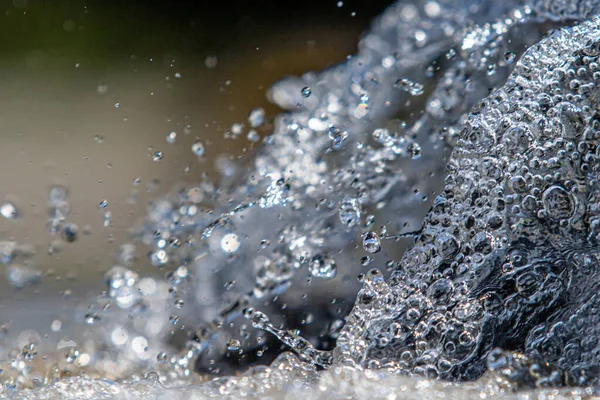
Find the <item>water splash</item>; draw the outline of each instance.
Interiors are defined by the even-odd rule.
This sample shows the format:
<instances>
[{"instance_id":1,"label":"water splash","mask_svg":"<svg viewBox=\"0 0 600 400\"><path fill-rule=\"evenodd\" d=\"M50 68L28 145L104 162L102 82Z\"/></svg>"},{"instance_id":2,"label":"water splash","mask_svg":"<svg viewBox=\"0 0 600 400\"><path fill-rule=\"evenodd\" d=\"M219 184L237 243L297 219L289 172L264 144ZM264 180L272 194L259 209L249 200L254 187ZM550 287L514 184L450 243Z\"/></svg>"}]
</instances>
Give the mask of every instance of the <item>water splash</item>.
<instances>
[{"instance_id":1,"label":"water splash","mask_svg":"<svg viewBox=\"0 0 600 400\"><path fill-rule=\"evenodd\" d=\"M34 338L10 356L2 390L55 384L53 389L37 389L33 396L61 393L64 378L87 367L87 376L130 380L123 385L83 379L69 381L74 393L102 391L108 395L167 392L158 381L197 386L174 392L262 396L267 388L294 393L315 388L328 393L357 393L375 386L389 395L397 373L455 380L473 380L488 372L471 392L476 398L535 387L592 384L598 375L596 272L598 230L596 81L600 78L598 56L600 3L549 1L470 2L433 0L393 5L360 41L359 52L340 66L275 83L268 96L286 112L274 120L274 129L245 169L223 158L218 164L223 180L217 184L204 178L197 186L180 188L152 203L136 238L148 246L151 264L168 271L165 279L141 277L130 269L137 256L129 244L117 253L117 264L105 276L106 289L79 317L93 328L92 337L51 365L35 365L38 339ZM68 242L78 234L72 225L63 225L69 213L67 189L56 187L51 190L49 232ZM419 394L420 384L432 393L455 385L414 378L400 381L411 388L406 397ZM218 378L200 386L203 373L224 374L280 356L268 367L253 367L242 377ZM248 116L251 127L262 126L264 113L257 108ZM550 29L572 20L590 20L582 24L546 35ZM302 362L285 353L271 335L296 352ZM405 254L403 240L414 236L417 241ZM201 158L206 150L200 141L191 150ZM237 123L228 135L238 138L244 127ZM150 158L161 162L163 152L154 150ZM463 385L461 397L470 396L470 385ZM571 394L586 396L593 393L582 389ZM365 272L372 262L379 267ZM441 192L431 204L430 195Z\"/></svg>"}]
</instances>

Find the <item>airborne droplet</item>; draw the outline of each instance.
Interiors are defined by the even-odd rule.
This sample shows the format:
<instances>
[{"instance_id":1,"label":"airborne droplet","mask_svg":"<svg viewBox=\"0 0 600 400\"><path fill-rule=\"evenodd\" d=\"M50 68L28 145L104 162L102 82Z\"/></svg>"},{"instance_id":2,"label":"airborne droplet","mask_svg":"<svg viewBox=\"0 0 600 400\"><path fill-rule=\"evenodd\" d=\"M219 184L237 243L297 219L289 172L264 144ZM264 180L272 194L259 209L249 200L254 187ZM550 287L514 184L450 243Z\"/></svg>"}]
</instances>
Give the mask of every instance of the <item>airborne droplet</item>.
<instances>
[{"instance_id":1,"label":"airborne droplet","mask_svg":"<svg viewBox=\"0 0 600 400\"><path fill-rule=\"evenodd\" d=\"M363 237L363 246L364 250L370 253L376 253L380 251L381 251L381 242L379 236L374 232L367 232Z\"/></svg>"}]
</instances>

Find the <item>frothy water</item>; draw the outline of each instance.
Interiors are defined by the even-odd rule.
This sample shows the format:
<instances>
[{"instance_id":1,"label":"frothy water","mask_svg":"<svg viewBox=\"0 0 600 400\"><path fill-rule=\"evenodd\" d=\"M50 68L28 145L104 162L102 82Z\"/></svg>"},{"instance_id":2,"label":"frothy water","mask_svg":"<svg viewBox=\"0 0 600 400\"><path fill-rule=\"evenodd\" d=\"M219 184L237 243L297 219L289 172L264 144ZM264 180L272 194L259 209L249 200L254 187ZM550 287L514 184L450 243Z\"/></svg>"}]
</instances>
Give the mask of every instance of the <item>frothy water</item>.
<instances>
[{"instance_id":1,"label":"frothy water","mask_svg":"<svg viewBox=\"0 0 600 400\"><path fill-rule=\"evenodd\" d=\"M395 4L377 19L359 44L359 52L337 67L275 83L268 97L284 110L256 153L244 163L218 158L219 180L198 177L198 185L175 188L168 196L153 201L130 243L123 243L96 299L85 309L72 311L81 329L52 345L35 331L21 333L18 347L3 356L1 395L11 398L109 398L299 397L460 398L580 398L594 396L600 365L600 324L597 319L600 218L598 83L600 76L600 1L463 2L430 0ZM83 230L69 220L69 189L57 186L49 192L47 232L74 243ZM9 282L17 288L38 283L40 273L27 264L28 250L8 241L0 247ZM257 108L248 113L248 131L241 122L226 132L227 137L258 142L265 127L265 111ZM141 276L133 270L140 256L166 272L164 279ZM4 218L18 218L18 208L7 202L0 209ZM99 203L106 226L112 223L107 199ZM199 140L189 149L199 158L208 151ZM155 151L152 159L160 163L164 153ZM166 136L166 143L177 141L177 133Z\"/></svg>"}]
</instances>

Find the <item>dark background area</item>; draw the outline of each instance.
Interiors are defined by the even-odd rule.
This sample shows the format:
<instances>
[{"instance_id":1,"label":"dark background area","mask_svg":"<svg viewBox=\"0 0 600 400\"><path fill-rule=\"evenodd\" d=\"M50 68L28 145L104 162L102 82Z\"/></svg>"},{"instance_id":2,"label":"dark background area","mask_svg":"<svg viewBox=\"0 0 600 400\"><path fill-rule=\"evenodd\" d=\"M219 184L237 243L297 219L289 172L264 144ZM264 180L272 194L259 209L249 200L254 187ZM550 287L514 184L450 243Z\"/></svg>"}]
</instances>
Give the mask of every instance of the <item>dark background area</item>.
<instances>
[{"instance_id":1,"label":"dark background area","mask_svg":"<svg viewBox=\"0 0 600 400\"><path fill-rule=\"evenodd\" d=\"M276 37L281 45L294 36L307 34L307 30L325 29L338 31L349 38L349 44L354 43L357 31L367 26L370 20L392 2L388 0L345 0L340 8L337 0L314 0L294 1L260 0L210 1L194 0L70 0L64 1L22 0L4 1L0 3L6 17L0 26L0 50L4 52L18 52L33 48L44 48L60 54L79 54L91 57L110 58L131 54L148 55L159 52L176 51L188 53L219 52L231 52L259 37Z\"/></svg>"}]
</instances>

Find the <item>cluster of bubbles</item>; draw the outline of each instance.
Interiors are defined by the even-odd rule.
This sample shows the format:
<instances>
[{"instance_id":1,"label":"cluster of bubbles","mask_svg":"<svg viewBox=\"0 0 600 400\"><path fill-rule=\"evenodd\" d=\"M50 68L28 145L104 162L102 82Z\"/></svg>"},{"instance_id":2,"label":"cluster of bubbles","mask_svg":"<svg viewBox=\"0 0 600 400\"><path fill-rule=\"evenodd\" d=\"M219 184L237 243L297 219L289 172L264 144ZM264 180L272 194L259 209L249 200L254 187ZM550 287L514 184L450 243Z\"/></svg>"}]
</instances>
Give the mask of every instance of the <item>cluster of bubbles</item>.
<instances>
[{"instance_id":1,"label":"cluster of bubbles","mask_svg":"<svg viewBox=\"0 0 600 400\"><path fill-rule=\"evenodd\" d=\"M125 243L117 253L117 264L105 274L106 289L81 316L84 323L93 326L95 340L71 350L62 363L41 378L31 372L37 351L33 342L11 357L12 387L39 386L71 372L82 357L102 376L132 379L137 390L153 391L157 382L197 382L208 374L228 374L250 365L271 363L271 367L253 368L242 377L214 379L203 386L208 393L261 395L266 388L283 391L296 376L295 391L324 378L326 390L335 391L337 383L358 380L352 373L386 369L375 381L397 373L450 380L474 380L488 370L489 392L536 387L593 384L600 368L600 332L597 266L600 256L600 121L598 91L600 76L600 1L504 1L427 0L398 3L388 9L361 40L358 53L337 67L277 82L268 97L286 111L275 118L273 130L244 169L230 162L217 163L222 182L204 177L197 185L178 187L166 197L153 201L135 237L147 247L150 264L167 271L164 279L141 277L132 269L138 257L135 244ZM49 231L72 243L77 237L77 228L64 222L68 214L67 191L58 187L51 190ZM263 108L250 111L248 139L255 143L266 117ZM227 137L239 137L244 127L236 123ZM568 22L584 20L583 24L548 33ZM206 151L199 141L191 149L200 157ZM317 375L317 368L329 368L329 375ZM155 152L152 159L161 161L163 152ZM405 253L408 237L416 241ZM281 351L292 349L297 357Z\"/></svg>"},{"instance_id":2,"label":"cluster of bubbles","mask_svg":"<svg viewBox=\"0 0 600 400\"><path fill-rule=\"evenodd\" d=\"M447 168L444 191L435 200L413 247L405 253L386 282L378 269L371 270L364 277L365 284L338 340L334 354L340 363L371 368L389 368L402 372L449 379L475 379L487 369L506 379L513 387L584 385L597 381L600 351L597 340L599 325L594 310L597 304L598 230L598 148L600 135L597 110L596 86L600 76L598 63L600 36L597 17L583 24L556 33L525 52L504 86L475 104L463 125ZM544 19L546 13L558 5L545 3L519 13L521 20ZM505 354L493 348L522 351L526 356ZM582 15L567 15L586 19L594 10L585 10ZM506 19L507 26L526 22Z\"/></svg>"}]
</instances>

